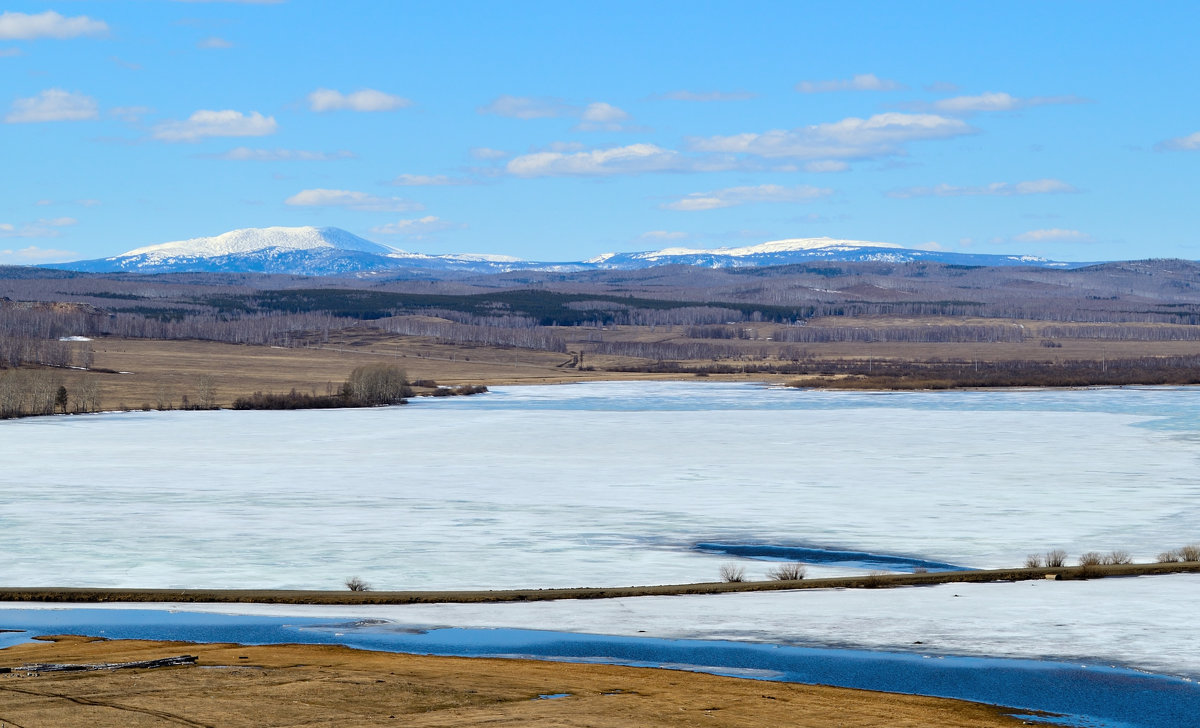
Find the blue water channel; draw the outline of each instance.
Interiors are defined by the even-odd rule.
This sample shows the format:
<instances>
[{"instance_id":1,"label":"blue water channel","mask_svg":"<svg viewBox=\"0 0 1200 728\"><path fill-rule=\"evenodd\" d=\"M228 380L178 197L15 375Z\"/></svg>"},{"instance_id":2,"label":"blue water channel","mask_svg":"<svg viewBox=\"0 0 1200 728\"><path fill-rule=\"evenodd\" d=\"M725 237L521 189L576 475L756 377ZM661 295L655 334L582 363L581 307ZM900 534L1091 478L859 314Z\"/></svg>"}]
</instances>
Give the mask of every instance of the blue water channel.
<instances>
[{"instance_id":1,"label":"blue water channel","mask_svg":"<svg viewBox=\"0 0 1200 728\"><path fill-rule=\"evenodd\" d=\"M717 641L624 637L513 629L416 628L378 620L343 622L312 618L239 616L144 609L13 609L0 611L0 628L23 632L0 632L0 647L21 643L36 635L69 633L101 637L254 644L299 643L338 644L361 649L450 656L505 657L672 668L755 679L816 684L962 699L1016 708L1025 720L1091 728L1186 728L1200 725L1200 685L1188 680L1099 665L1085 665L1033 660L944 656ZM1060 715L1055 719L1028 715L1025 710ZM0 652L0 664L11 666Z\"/></svg>"}]
</instances>

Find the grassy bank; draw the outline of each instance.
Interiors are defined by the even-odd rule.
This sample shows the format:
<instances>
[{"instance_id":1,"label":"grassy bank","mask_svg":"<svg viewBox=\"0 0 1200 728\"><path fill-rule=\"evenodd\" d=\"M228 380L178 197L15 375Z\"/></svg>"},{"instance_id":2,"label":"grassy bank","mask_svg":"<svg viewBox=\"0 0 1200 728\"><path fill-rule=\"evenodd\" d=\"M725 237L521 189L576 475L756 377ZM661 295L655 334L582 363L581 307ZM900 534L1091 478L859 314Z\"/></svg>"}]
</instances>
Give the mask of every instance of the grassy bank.
<instances>
[{"instance_id":1,"label":"grassy bank","mask_svg":"<svg viewBox=\"0 0 1200 728\"><path fill-rule=\"evenodd\" d=\"M1200 562L1165 563L998 569L906 574L872 574L860 576L789 581L715 582L651 586L461 591L353 591L297 590L64 588L49 587L23 588L0 587L0 601L94 603L114 602L236 603L340 605L519 602L570 599L600 599L646 596L689 595L808 589L890 588L955 583L981 583L1054 579L1073 580L1185 573L1200 573Z\"/></svg>"}]
</instances>

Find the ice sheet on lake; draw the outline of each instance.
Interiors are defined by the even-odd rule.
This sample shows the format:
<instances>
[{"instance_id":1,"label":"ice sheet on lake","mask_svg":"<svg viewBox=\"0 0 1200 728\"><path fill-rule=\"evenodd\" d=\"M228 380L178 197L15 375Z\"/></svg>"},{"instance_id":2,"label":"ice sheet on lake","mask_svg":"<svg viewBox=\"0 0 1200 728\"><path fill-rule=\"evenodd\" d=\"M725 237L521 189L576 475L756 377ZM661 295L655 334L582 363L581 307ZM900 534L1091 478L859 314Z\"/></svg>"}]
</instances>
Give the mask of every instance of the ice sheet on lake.
<instances>
[{"instance_id":1,"label":"ice sheet on lake","mask_svg":"<svg viewBox=\"0 0 1200 728\"><path fill-rule=\"evenodd\" d=\"M1016 566L1027 553L1060 547L1071 553L1124 548L1140 560L1200 538L1200 390L1183 388L1070 391L903 393L801 392L745 384L609 383L535 388L504 388L483 397L421 399L406 407L342 411L126 413L0 421L0 582L8 585L335 588L354 573L381 589L603 586L713 580L726 557L691 550L700 541L769 543L894 554L974 567ZM746 560L748 577L761 578L772 565ZM812 566L810 578L847 570Z\"/></svg>"}]
</instances>

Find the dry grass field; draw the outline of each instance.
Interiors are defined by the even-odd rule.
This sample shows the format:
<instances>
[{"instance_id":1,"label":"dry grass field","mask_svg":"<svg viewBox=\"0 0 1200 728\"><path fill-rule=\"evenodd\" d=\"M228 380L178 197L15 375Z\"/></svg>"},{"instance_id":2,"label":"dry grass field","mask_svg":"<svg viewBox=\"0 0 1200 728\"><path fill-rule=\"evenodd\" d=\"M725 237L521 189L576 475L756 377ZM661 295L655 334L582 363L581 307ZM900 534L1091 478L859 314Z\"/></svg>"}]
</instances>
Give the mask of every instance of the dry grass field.
<instances>
[{"instance_id":1,"label":"dry grass field","mask_svg":"<svg viewBox=\"0 0 1200 728\"><path fill-rule=\"evenodd\" d=\"M99 338L92 342L95 372L63 371L68 390L84 375L100 381L101 409L179 407L185 396L195 404L201 379L211 377L219 406L229 406L235 398L258 392L286 393L292 390L321 394L337 389L354 367L375 362L395 363L406 371L410 380L431 380L441 385L476 384L544 384L596 380L664 378L694 379L694 373L654 373L656 359L588 353L589 340L602 336L604 341L677 344L697 341L686 337L684 327L612 327L599 332L563 327L554 331L567 340L570 351L584 351L581 367L569 366L574 355L511 347L439 343L430 337L401 336L366 327L331 333L329 340L296 348L228 344L208 341ZM798 350L816 372L824 362L1030 361L1034 362L1097 361L1144 357L1200 355L1200 341L1119 341L1068 339L1049 349L1035 337L1018 342L972 343L871 342L781 343L774 340L778 325L752 326L754 338L730 342L740 353L735 357L678 361L683 370L723 365L727 372L713 376L724 380L806 381L804 376L754 372L763 366L795 364L791 359ZM868 322L873 326L947 325L947 320L886 320ZM808 378L814 386L822 383L815 375ZM972 320L953 320L964 325Z\"/></svg>"},{"instance_id":2,"label":"dry grass field","mask_svg":"<svg viewBox=\"0 0 1200 728\"><path fill-rule=\"evenodd\" d=\"M598 728L697 726L755 727L759 726L937 728L996 728L1023 724L997 707L944 699L722 677L668 670L514 660L433 657L358 651L342 647L290 645L261 646L101 640L67 637L20 645L0 651L0 667L18 668L31 663L90 664L149 660L181 655L199 656L197 666L108 671L32 673L18 669L0 675L0 724L14 728L148 728L156 726L237 727L328 726L342 728L373 726L594 726Z\"/></svg>"}]
</instances>

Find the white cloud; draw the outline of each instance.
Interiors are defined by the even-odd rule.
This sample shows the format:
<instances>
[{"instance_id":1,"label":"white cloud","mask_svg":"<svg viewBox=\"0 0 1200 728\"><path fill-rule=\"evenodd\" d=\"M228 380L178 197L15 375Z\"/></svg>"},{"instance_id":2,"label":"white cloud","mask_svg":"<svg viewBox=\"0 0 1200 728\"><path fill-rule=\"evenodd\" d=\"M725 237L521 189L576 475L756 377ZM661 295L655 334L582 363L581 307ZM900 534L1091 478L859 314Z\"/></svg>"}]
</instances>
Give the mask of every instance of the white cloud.
<instances>
[{"instance_id":1,"label":"white cloud","mask_svg":"<svg viewBox=\"0 0 1200 728\"><path fill-rule=\"evenodd\" d=\"M796 90L802 93L816 93L840 91L891 91L905 89L904 85L892 80L882 79L873 74L858 74L849 79L844 79L817 81L802 81L795 85Z\"/></svg>"},{"instance_id":2,"label":"white cloud","mask_svg":"<svg viewBox=\"0 0 1200 728\"><path fill-rule=\"evenodd\" d=\"M169 142L196 142L209 137L226 137L263 136L273 134L277 131L278 127L274 117L265 117L258 112L252 112L248 115L232 110L198 110L185 121L167 121L156 126L153 134L154 138Z\"/></svg>"},{"instance_id":3,"label":"white cloud","mask_svg":"<svg viewBox=\"0 0 1200 728\"><path fill-rule=\"evenodd\" d=\"M137 106L132 106L128 107L114 107L108 110L108 114L121 120L127 123L136 123L140 121L143 116L153 111L151 107Z\"/></svg>"},{"instance_id":4,"label":"white cloud","mask_svg":"<svg viewBox=\"0 0 1200 728\"><path fill-rule=\"evenodd\" d=\"M12 47L8 48L0 48L0 58L21 56L22 52L20 48Z\"/></svg>"},{"instance_id":5,"label":"white cloud","mask_svg":"<svg viewBox=\"0 0 1200 728\"><path fill-rule=\"evenodd\" d=\"M508 152L492 148L484 147L475 147L470 150L470 154L473 158L481 160L493 160L502 159L511 155Z\"/></svg>"},{"instance_id":6,"label":"white cloud","mask_svg":"<svg viewBox=\"0 0 1200 728\"><path fill-rule=\"evenodd\" d=\"M1161 142L1155 145L1155 149L1159 151L1191 151L1200 150L1200 131L1185 136L1169 139Z\"/></svg>"},{"instance_id":7,"label":"white cloud","mask_svg":"<svg viewBox=\"0 0 1200 728\"><path fill-rule=\"evenodd\" d=\"M201 40L197 44L197 48L204 49L227 49L233 47L233 43L225 39L216 36L212 36Z\"/></svg>"},{"instance_id":8,"label":"white cloud","mask_svg":"<svg viewBox=\"0 0 1200 728\"><path fill-rule=\"evenodd\" d=\"M806 163L803 167L805 171L813 173L829 173L845 171L849 168L848 163L838 160L821 160Z\"/></svg>"},{"instance_id":9,"label":"white cloud","mask_svg":"<svg viewBox=\"0 0 1200 728\"><path fill-rule=\"evenodd\" d=\"M912 187L893 190L886 193L890 197L904 199L918 197L990 196L1021 196L1043 194L1076 193L1078 189L1066 182L1055 179L1041 179L1014 183L998 182L980 186L957 186L946 184L941 184L931 187Z\"/></svg>"},{"instance_id":10,"label":"white cloud","mask_svg":"<svg viewBox=\"0 0 1200 728\"><path fill-rule=\"evenodd\" d=\"M740 101L756 98L757 94L745 91L723 92L719 91L696 92L685 90L676 90L652 96L653 100L666 100L696 102L702 103Z\"/></svg>"},{"instance_id":11,"label":"white cloud","mask_svg":"<svg viewBox=\"0 0 1200 728\"><path fill-rule=\"evenodd\" d=\"M588 105L581 114L581 121L574 129L581 131L622 131L625 127L624 122L630 119L630 115L623 110L610 104L602 102L595 102Z\"/></svg>"},{"instance_id":12,"label":"white cloud","mask_svg":"<svg viewBox=\"0 0 1200 728\"><path fill-rule=\"evenodd\" d=\"M350 209L364 211L402 212L421 210L423 205L413 201L395 197L380 197L357 191L322 189L306 189L286 199L285 204L293 206L315 206L344 207Z\"/></svg>"},{"instance_id":13,"label":"white cloud","mask_svg":"<svg viewBox=\"0 0 1200 728\"><path fill-rule=\"evenodd\" d=\"M806 202L832 194L832 189L803 185L791 187L769 184L764 185L734 187L703 193L692 193L674 202L660 205L665 209L681 211L702 211L761 202L788 203Z\"/></svg>"},{"instance_id":14,"label":"white cloud","mask_svg":"<svg viewBox=\"0 0 1200 728\"><path fill-rule=\"evenodd\" d=\"M5 123L26 123L91 120L98 118L98 105L95 99L79 93L65 91L61 89L47 89L35 97L18 99L13 102L11 111L5 117Z\"/></svg>"},{"instance_id":15,"label":"white cloud","mask_svg":"<svg viewBox=\"0 0 1200 728\"><path fill-rule=\"evenodd\" d=\"M60 217L51 219L40 219L35 222L18 226L8 223L0 223L0 238L48 238L61 236L60 228L75 225L79 221L70 217ZM5 251L11 253L14 251Z\"/></svg>"},{"instance_id":16,"label":"white cloud","mask_svg":"<svg viewBox=\"0 0 1200 728\"><path fill-rule=\"evenodd\" d=\"M1088 103L1087 99L1071 95L1062 96L1018 98L1004 92L987 92L976 96L959 96L934 102L933 107L939 111L958 114L982 112L1014 111L1035 106Z\"/></svg>"},{"instance_id":17,"label":"white cloud","mask_svg":"<svg viewBox=\"0 0 1200 728\"><path fill-rule=\"evenodd\" d=\"M1089 235L1078 230L1054 228L1052 229L1042 229L1029 231L1016 236L1014 239L1019 242L1090 242L1094 239Z\"/></svg>"},{"instance_id":18,"label":"white cloud","mask_svg":"<svg viewBox=\"0 0 1200 728\"><path fill-rule=\"evenodd\" d=\"M573 129L577 131L627 131L632 130L623 123L631 118L627 112L611 104L604 102L593 102L581 107L553 97L519 97L508 95L501 95L488 104L477 109L478 113L528 120L546 118L577 118L581 120Z\"/></svg>"},{"instance_id":19,"label":"white cloud","mask_svg":"<svg viewBox=\"0 0 1200 728\"><path fill-rule=\"evenodd\" d=\"M657 230L642 233L639 237L645 240L653 240L657 241L668 240L682 240L690 236L684 232Z\"/></svg>"},{"instance_id":20,"label":"white cloud","mask_svg":"<svg viewBox=\"0 0 1200 728\"><path fill-rule=\"evenodd\" d=\"M40 38L48 38L65 39L83 36L94 36L106 34L110 28L105 22L92 19L86 16L65 17L54 11L46 11L39 14L29 14L8 11L0 14L0 40L28 40Z\"/></svg>"},{"instance_id":21,"label":"white cloud","mask_svg":"<svg viewBox=\"0 0 1200 728\"><path fill-rule=\"evenodd\" d=\"M331 89L319 88L308 95L310 110L318 112L341 110L348 110L362 112L373 112L390 111L411 106L413 102L409 99L372 89L363 89L346 94Z\"/></svg>"},{"instance_id":22,"label":"white cloud","mask_svg":"<svg viewBox=\"0 0 1200 728\"><path fill-rule=\"evenodd\" d=\"M42 263L49 263L64 262L79 259L79 254L73 251L42 248L32 246L21 249L0 249L0 264L30 265ZM6 225L0 223L0 238L8 237L5 232Z\"/></svg>"},{"instance_id":23,"label":"white cloud","mask_svg":"<svg viewBox=\"0 0 1200 728\"><path fill-rule=\"evenodd\" d=\"M235 161L259 161L263 162L286 161L328 161L357 158L355 154L349 151L343 150L335 152L324 152L304 150L280 149L259 149L244 147L238 147L218 155L212 155L216 158Z\"/></svg>"},{"instance_id":24,"label":"white cloud","mask_svg":"<svg viewBox=\"0 0 1200 728\"><path fill-rule=\"evenodd\" d=\"M434 216L426 216L421 218L400 220L396 222L374 227L368 231L373 234L388 235L401 235L416 238L421 238L441 231L463 228L462 224L449 222Z\"/></svg>"},{"instance_id":25,"label":"white cloud","mask_svg":"<svg viewBox=\"0 0 1200 728\"><path fill-rule=\"evenodd\" d=\"M543 118L572 117L580 113L579 108L566 103L560 99L545 97L519 97L508 95L501 95L488 104L477 109L479 114L489 114L525 120Z\"/></svg>"},{"instance_id":26,"label":"white cloud","mask_svg":"<svg viewBox=\"0 0 1200 728\"><path fill-rule=\"evenodd\" d=\"M865 119L850 117L837 122L814 125L795 129L690 139L690 147L697 151L755 155L770 158L792 157L825 161L868 158L902 154L907 143L920 140L944 139L974 133L975 129L963 121L933 114L915 114L888 112Z\"/></svg>"},{"instance_id":27,"label":"white cloud","mask_svg":"<svg viewBox=\"0 0 1200 728\"><path fill-rule=\"evenodd\" d=\"M445 175L425 175L401 174L392 180L391 184L395 186L451 186L472 184L472 180L464 178L458 178Z\"/></svg>"},{"instance_id":28,"label":"white cloud","mask_svg":"<svg viewBox=\"0 0 1200 728\"><path fill-rule=\"evenodd\" d=\"M509 161L506 168L509 173L524 177L555 176L590 176L668 171L682 171L689 162L675 151L662 148L652 144L644 143L612 148L572 152L546 151L519 156Z\"/></svg>"}]
</instances>

